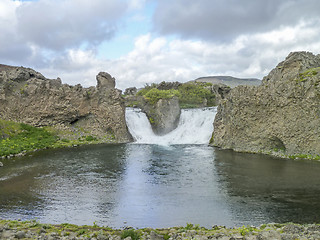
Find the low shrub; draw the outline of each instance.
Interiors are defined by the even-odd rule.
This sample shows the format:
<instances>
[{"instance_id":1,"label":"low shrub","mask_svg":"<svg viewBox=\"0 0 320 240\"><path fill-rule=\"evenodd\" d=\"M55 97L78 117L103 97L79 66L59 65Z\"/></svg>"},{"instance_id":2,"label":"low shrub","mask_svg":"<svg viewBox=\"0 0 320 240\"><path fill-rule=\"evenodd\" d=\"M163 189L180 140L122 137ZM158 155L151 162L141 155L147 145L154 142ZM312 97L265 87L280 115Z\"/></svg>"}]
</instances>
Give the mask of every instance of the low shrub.
<instances>
[{"instance_id":1,"label":"low shrub","mask_svg":"<svg viewBox=\"0 0 320 240\"><path fill-rule=\"evenodd\" d=\"M174 97L175 96L179 98L181 97L180 91L172 89L168 90L160 90L156 88L153 88L144 95L145 99L151 103L151 104L155 104L157 102L161 99L169 99Z\"/></svg>"},{"instance_id":2,"label":"low shrub","mask_svg":"<svg viewBox=\"0 0 320 240\"><path fill-rule=\"evenodd\" d=\"M121 239L124 239L128 237L131 237L132 240L136 240L140 239L140 234L136 231L132 229L128 229L130 230L124 230L121 235Z\"/></svg>"}]
</instances>

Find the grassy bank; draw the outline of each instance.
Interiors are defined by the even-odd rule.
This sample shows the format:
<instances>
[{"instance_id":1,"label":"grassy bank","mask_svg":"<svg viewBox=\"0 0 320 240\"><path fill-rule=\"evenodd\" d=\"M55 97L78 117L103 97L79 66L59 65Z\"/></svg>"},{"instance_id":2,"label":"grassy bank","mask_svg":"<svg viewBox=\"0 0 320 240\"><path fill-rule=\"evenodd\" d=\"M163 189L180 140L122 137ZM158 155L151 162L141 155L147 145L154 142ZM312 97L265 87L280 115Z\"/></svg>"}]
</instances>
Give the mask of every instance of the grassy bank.
<instances>
[{"instance_id":1,"label":"grassy bank","mask_svg":"<svg viewBox=\"0 0 320 240\"><path fill-rule=\"evenodd\" d=\"M82 135L78 133L73 133L69 131L63 131L50 127L39 128L31 126L26 124L13 122L0 119L0 158L8 157L16 155L22 155L26 153L31 152L42 149L53 148L69 147L86 144L92 144L110 142L114 142L113 136L107 136L103 138L98 138L94 136L86 135Z\"/></svg>"},{"instance_id":2,"label":"grassy bank","mask_svg":"<svg viewBox=\"0 0 320 240\"><path fill-rule=\"evenodd\" d=\"M166 240L171 239L320 239L320 225L316 224L309 224L303 225L290 223L284 224L264 224L258 227L250 226L245 226L237 228L228 228L221 226L214 226L210 229L205 228L190 224L184 227L174 227L162 229L153 229L149 228L139 229L128 228L124 229L114 229L107 227L98 226L97 224L80 226L65 223L56 225L46 224L42 224L36 221L18 221L0 220L0 239L12 239L16 238L21 239L118 239L130 239L134 240L141 239L162 239Z\"/></svg>"}]
</instances>

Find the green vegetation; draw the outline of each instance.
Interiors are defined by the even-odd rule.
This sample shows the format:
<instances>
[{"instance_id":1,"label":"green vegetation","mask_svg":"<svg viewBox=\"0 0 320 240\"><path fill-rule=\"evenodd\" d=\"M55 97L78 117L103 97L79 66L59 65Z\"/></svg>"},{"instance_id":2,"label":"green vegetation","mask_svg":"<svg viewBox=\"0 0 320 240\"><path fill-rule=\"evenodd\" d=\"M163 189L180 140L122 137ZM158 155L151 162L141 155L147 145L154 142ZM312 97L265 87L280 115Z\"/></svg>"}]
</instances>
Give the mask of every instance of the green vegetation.
<instances>
[{"instance_id":1,"label":"green vegetation","mask_svg":"<svg viewBox=\"0 0 320 240\"><path fill-rule=\"evenodd\" d=\"M132 240L136 240L140 239L140 234L136 231L132 229L128 229L130 230L124 230L121 235L121 239L124 239L128 237L131 237Z\"/></svg>"},{"instance_id":2,"label":"green vegetation","mask_svg":"<svg viewBox=\"0 0 320 240\"><path fill-rule=\"evenodd\" d=\"M206 105L209 106L214 106L215 104L215 95L211 92L210 87L213 85L210 83L186 83L181 85L178 89L181 94L181 96L179 99L180 104L181 108L185 108L196 107L201 106L206 100Z\"/></svg>"},{"instance_id":3,"label":"green vegetation","mask_svg":"<svg viewBox=\"0 0 320 240\"><path fill-rule=\"evenodd\" d=\"M23 123L19 124L6 121L11 128L12 127L14 127L14 134L11 129L11 134L7 137L2 138L0 142L0 156L5 156L13 154L17 154L21 152L29 152L38 149L43 149L48 147L54 144L58 140L56 136L53 135L44 129L42 128L37 128ZM8 132L4 126L3 131ZM6 123L4 121L0 121L3 123Z\"/></svg>"},{"instance_id":4,"label":"green vegetation","mask_svg":"<svg viewBox=\"0 0 320 240\"><path fill-rule=\"evenodd\" d=\"M152 89L157 88L158 86L157 84L153 83L150 85L146 84L145 87L137 92L137 96L145 96L146 93Z\"/></svg>"},{"instance_id":5,"label":"green vegetation","mask_svg":"<svg viewBox=\"0 0 320 240\"><path fill-rule=\"evenodd\" d=\"M318 74L320 70L320 67L316 68L312 68L307 70L302 73L299 74L299 80L300 82L304 82L308 80L307 79Z\"/></svg>"},{"instance_id":6,"label":"green vegetation","mask_svg":"<svg viewBox=\"0 0 320 240\"><path fill-rule=\"evenodd\" d=\"M30 125L8 121L0 119L0 157L4 157L17 154L31 152L37 150L49 148L71 147L74 146L88 144L92 144L108 142L113 142L115 138L113 134L109 134L103 137L98 139L97 137L89 135L78 136L72 132L66 131L62 132L52 127L37 128ZM58 137L62 135L65 137Z\"/></svg>"},{"instance_id":7,"label":"green vegetation","mask_svg":"<svg viewBox=\"0 0 320 240\"><path fill-rule=\"evenodd\" d=\"M178 97L181 108L192 108L204 106L215 106L215 94L212 93L210 89L212 85L211 83L185 83L180 85L177 89L159 90L157 84L147 85L137 93L137 96L143 96L149 103L154 104L160 99L169 99L175 96Z\"/></svg>"},{"instance_id":8,"label":"green vegetation","mask_svg":"<svg viewBox=\"0 0 320 240\"><path fill-rule=\"evenodd\" d=\"M226 238L229 239L238 239L240 234L244 238L260 239L261 233L271 233L278 232L280 238L280 234L284 233L288 237L297 236L295 230L296 228L304 230L299 233L299 239L306 239L306 236L310 236L310 233L317 233L317 230L320 225L318 224L303 224L305 225L291 223L277 224L264 224L258 227L250 226L245 226L238 228L227 228L223 226L214 226L210 229L209 229L188 223L186 227L174 227L162 229L153 229L149 228L139 229L114 229L107 227L100 227L95 224L91 226L86 225L80 226L66 223L54 225L48 224L42 224L35 220L27 221L3 220L0 219L0 229L4 229L12 232L12 240L17 232L28 233L23 239L39 239L40 234L42 239L56 239L60 238L73 239L116 239L118 238L125 239L130 236L132 240L145 239L160 239L162 238L166 240L171 238L176 239L198 239L202 236L206 239ZM157 235L155 237L151 237L153 233Z\"/></svg>"},{"instance_id":9,"label":"green vegetation","mask_svg":"<svg viewBox=\"0 0 320 240\"><path fill-rule=\"evenodd\" d=\"M303 159L316 160L320 160L320 155L311 155L303 154L299 154L297 155L293 155L287 156L291 159Z\"/></svg>"},{"instance_id":10,"label":"green vegetation","mask_svg":"<svg viewBox=\"0 0 320 240\"><path fill-rule=\"evenodd\" d=\"M250 226L243 226L239 228L240 233L243 237L244 236L248 234L253 232L254 231L259 231L255 228Z\"/></svg>"},{"instance_id":11,"label":"green vegetation","mask_svg":"<svg viewBox=\"0 0 320 240\"><path fill-rule=\"evenodd\" d=\"M157 102L161 99L170 99L174 97L175 96L179 98L181 97L180 91L172 89L168 90L160 90L156 88L152 88L154 89L149 90L144 96L146 100L152 104L158 103Z\"/></svg>"},{"instance_id":12,"label":"green vegetation","mask_svg":"<svg viewBox=\"0 0 320 240\"><path fill-rule=\"evenodd\" d=\"M186 228L185 226L185 230L199 230L200 228L200 226L198 224L194 225L191 223L187 223Z\"/></svg>"}]
</instances>

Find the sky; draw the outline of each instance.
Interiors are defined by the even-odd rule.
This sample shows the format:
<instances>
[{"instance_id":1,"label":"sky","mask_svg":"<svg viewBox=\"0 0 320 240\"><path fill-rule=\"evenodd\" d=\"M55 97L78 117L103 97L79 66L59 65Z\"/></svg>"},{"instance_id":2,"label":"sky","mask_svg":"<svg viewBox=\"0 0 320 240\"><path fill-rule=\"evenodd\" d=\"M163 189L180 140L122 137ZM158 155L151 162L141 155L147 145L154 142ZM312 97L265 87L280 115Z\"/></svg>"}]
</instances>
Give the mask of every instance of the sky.
<instances>
[{"instance_id":1,"label":"sky","mask_svg":"<svg viewBox=\"0 0 320 240\"><path fill-rule=\"evenodd\" d=\"M320 0L314 0L183 0L19 0L0 0L0 64L29 67L41 72L45 77L54 79L60 77L63 83L73 85L80 84L85 87L96 86L96 75L101 71L110 73L116 80L116 87L123 90L128 87L142 87L153 82L172 81L184 82L205 76L224 75L245 78L263 78L292 51L309 51L315 54L320 54Z\"/></svg>"}]
</instances>

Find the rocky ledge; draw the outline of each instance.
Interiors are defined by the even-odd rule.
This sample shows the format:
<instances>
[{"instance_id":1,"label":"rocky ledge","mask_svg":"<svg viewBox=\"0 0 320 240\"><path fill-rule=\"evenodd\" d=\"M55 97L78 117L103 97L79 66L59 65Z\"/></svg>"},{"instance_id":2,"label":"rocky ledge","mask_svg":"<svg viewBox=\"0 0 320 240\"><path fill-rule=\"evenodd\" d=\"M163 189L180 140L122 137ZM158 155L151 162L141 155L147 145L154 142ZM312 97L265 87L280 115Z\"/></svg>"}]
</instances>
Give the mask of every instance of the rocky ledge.
<instances>
[{"instance_id":1,"label":"rocky ledge","mask_svg":"<svg viewBox=\"0 0 320 240\"><path fill-rule=\"evenodd\" d=\"M301 225L292 223L284 224L264 224L258 227L250 226L245 226L238 228L228 228L220 226L214 226L210 229L200 227L189 224L185 227L175 227L163 229L152 229L148 228L142 229L138 229L128 228L120 230L113 229L106 227L100 227L96 225L92 226L78 226L70 224L51 225L49 224L41 224L35 221L29 221L25 222L17 221L10 221L0 220L0 239L35 239L46 240L71 239L75 240L80 239L85 240L89 239L96 240L119 240L123 239L130 240L160 240L189 239L206 240L210 239L223 240L276 240L313 239L320 239L320 225L314 224Z\"/></svg>"},{"instance_id":2,"label":"rocky ledge","mask_svg":"<svg viewBox=\"0 0 320 240\"><path fill-rule=\"evenodd\" d=\"M220 102L214 124L213 145L226 149L232 149L236 151L272 154L283 157L291 157L320 159L320 55L315 55L308 52L295 52L289 54L285 60L277 65L263 80L261 86L256 87L244 86L240 86L232 89L226 98Z\"/></svg>"},{"instance_id":3,"label":"rocky ledge","mask_svg":"<svg viewBox=\"0 0 320 240\"><path fill-rule=\"evenodd\" d=\"M60 130L62 134L68 132L63 138L72 138L72 133L76 132L75 136L94 136L100 138L109 137L113 138L118 142L126 142L131 141L131 136L127 129L125 119L125 108L124 101L121 95L121 91L115 88L115 79L107 73L102 72L97 75L97 87L83 88L80 84L73 86L62 84L61 79L47 79L41 74L29 68L0 65L0 118L6 120L29 124L37 127L48 126L52 126Z\"/></svg>"}]
</instances>

